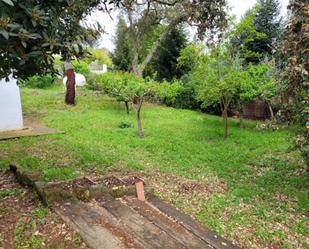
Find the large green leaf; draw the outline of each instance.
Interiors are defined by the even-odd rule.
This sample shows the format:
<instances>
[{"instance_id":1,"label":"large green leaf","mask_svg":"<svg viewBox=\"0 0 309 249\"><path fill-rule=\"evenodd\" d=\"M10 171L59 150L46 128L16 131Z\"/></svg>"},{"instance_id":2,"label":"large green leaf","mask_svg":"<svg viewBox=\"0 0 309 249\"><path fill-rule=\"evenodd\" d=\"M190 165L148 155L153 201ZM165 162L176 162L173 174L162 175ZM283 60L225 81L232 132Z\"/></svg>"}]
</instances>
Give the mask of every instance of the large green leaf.
<instances>
[{"instance_id":1,"label":"large green leaf","mask_svg":"<svg viewBox=\"0 0 309 249\"><path fill-rule=\"evenodd\" d=\"M14 3L10 0L1 0L4 2L9 5L14 6Z\"/></svg>"}]
</instances>

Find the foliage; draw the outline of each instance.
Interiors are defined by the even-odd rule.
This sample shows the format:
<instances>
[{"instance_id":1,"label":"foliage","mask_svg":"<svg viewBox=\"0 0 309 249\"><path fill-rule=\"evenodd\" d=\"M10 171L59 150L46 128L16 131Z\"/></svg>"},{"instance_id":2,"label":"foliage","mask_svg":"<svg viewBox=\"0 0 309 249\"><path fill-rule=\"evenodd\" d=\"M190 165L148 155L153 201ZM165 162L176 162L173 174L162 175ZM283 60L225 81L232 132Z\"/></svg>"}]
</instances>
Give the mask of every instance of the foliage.
<instances>
[{"instance_id":1,"label":"foliage","mask_svg":"<svg viewBox=\"0 0 309 249\"><path fill-rule=\"evenodd\" d=\"M231 56L224 46L218 46L217 48L213 48L210 54L203 57L192 74L192 80L197 88L197 99L202 102L202 107L214 106L219 102L224 122L224 138L227 139L228 128L227 121L229 108L230 108L234 97L247 79L245 71L242 69L240 60Z\"/></svg>"},{"instance_id":2,"label":"foliage","mask_svg":"<svg viewBox=\"0 0 309 249\"><path fill-rule=\"evenodd\" d=\"M22 82L22 85L31 88L48 88L54 85L54 82L55 78L51 74L47 74L42 76L38 75L35 75L28 78L26 80Z\"/></svg>"},{"instance_id":3,"label":"foliage","mask_svg":"<svg viewBox=\"0 0 309 249\"><path fill-rule=\"evenodd\" d=\"M76 61L72 61L72 64L74 68L74 71L77 73L83 74L84 76L88 76L90 73L90 69L89 65L86 61L82 60L74 60Z\"/></svg>"},{"instance_id":4,"label":"foliage","mask_svg":"<svg viewBox=\"0 0 309 249\"><path fill-rule=\"evenodd\" d=\"M101 64L105 64L109 67L113 66L112 65L112 59L109 57L108 52L107 50L102 48L103 49L94 49L90 50L90 54L87 58L83 59L89 64L92 63Z\"/></svg>"},{"instance_id":5,"label":"foliage","mask_svg":"<svg viewBox=\"0 0 309 249\"><path fill-rule=\"evenodd\" d=\"M122 11L126 14L126 18L129 23L128 34L133 46L133 54L131 59L132 72L138 76L142 76L146 67L150 62L164 38L178 25L184 23L191 25L197 26L199 35L202 38L207 30L207 38L212 38L225 28L226 22L226 0L218 0L210 2L201 0L193 1L188 0L171 2L167 1L147 0L142 2L130 1L124 1L122 7ZM163 29L158 35L156 39L152 40L151 45L144 56L140 55L145 53L146 42L150 40L148 39L158 26L161 27L160 22L165 24Z\"/></svg>"},{"instance_id":6,"label":"foliage","mask_svg":"<svg viewBox=\"0 0 309 249\"><path fill-rule=\"evenodd\" d=\"M190 44L183 49L181 50L180 55L177 59L177 66L181 68L186 68L186 71L189 72L196 66L198 61L200 57L204 54L205 48L202 44L196 43L197 44L194 43Z\"/></svg>"},{"instance_id":7,"label":"foliage","mask_svg":"<svg viewBox=\"0 0 309 249\"><path fill-rule=\"evenodd\" d=\"M282 31L282 17L280 17L280 0L258 0L259 8L256 14L256 17L254 21L254 26L257 31L266 35L265 37L254 42L255 45L253 49L267 57L270 58L277 52L277 44L280 38Z\"/></svg>"},{"instance_id":8,"label":"foliage","mask_svg":"<svg viewBox=\"0 0 309 249\"><path fill-rule=\"evenodd\" d=\"M192 81L192 73L197 66L199 62L204 56L205 51L205 47L201 44L197 43L192 43L187 46L181 50L180 55L177 59L177 67L181 68L188 73L182 76L181 81L183 86L175 100L175 107L180 108L192 109L196 109L200 108L200 104L197 100L197 95L196 82Z\"/></svg>"},{"instance_id":9,"label":"foliage","mask_svg":"<svg viewBox=\"0 0 309 249\"><path fill-rule=\"evenodd\" d=\"M238 25L230 32L231 48L232 53L239 54L241 58L245 60L246 63L252 63L256 64L260 62L263 57L263 53L260 51L255 49L255 45L260 41L267 38L266 34L262 32L257 31L254 25L255 20L259 9L260 9L260 5L256 5L247 12Z\"/></svg>"},{"instance_id":10,"label":"foliage","mask_svg":"<svg viewBox=\"0 0 309 249\"><path fill-rule=\"evenodd\" d=\"M237 92L238 87L242 81L243 73L240 64L239 60L233 58L229 55L227 51L221 51L217 49L214 49L211 55L205 57L200 63L194 72L192 81L196 81L198 88L198 99L202 101L202 105L205 107L213 105L219 102L223 104L224 101L228 105L231 103L232 99Z\"/></svg>"},{"instance_id":11,"label":"foliage","mask_svg":"<svg viewBox=\"0 0 309 249\"><path fill-rule=\"evenodd\" d=\"M309 44L309 28L308 24L309 18L309 6L307 2L296 0L291 0L288 7L291 12L285 31L285 40L283 41L282 52L288 59L284 67L284 73L283 78L287 83L287 95L294 100L291 104L293 111L293 120L301 126L298 137L296 139L296 143L298 147L303 154L306 162L309 164L309 108L308 110L309 102L308 94L309 90L309 74L308 70L309 66L308 58Z\"/></svg>"},{"instance_id":12,"label":"foliage","mask_svg":"<svg viewBox=\"0 0 309 249\"><path fill-rule=\"evenodd\" d=\"M97 90L102 90L106 93L112 97L115 97L119 101L131 101L137 96L143 96L145 92L145 83L143 79L137 77L132 74L127 72L116 71L114 72L109 72L102 74L95 79L94 85Z\"/></svg>"},{"instance_id":13,"label":"foliage","mask_svg":"<svg viewBox=\"0 0 309 249\"><path fill-rule=\"evenodd\" d=\"M132 45L129 39L128 34L128 29L124 18L120 16L118 16L118 21L116 29L116 34L114 40L115 45L115 49L112 55L112 61L114 65L116 70L127 71L131 70L130 69L130 65L132 58Z\"/></svg>"},{"instance_id":14,"label":"foliage","mask_svg":"<svg viewBox=\"0 0 309 249\"><path fill-rule=\"evenodd\" d=\"M169 82L166 81L162 82L158 82L152 81L149 87L149 89L150 95L158 99L159 99L160 102L165 104L169 106L175 105L176 100L183 87L181 83L177 81Z\"/></svg>"},{"instance_id":15,"label":"foliage","mask_svg":"<svg viewBox=\"0 0 309 249\"><path fill-rule=\"evenodd\" d=\"M180 25L172 29L168 35L163 39L154 56L152 60L146 69L146 71L150 69L155 75L155 80L166 80L170 81L174 79L178 79L186 72L185 68L177 66L177 59L180 55L180 51L185 47L187 43L187 39L186 34L184 31L184 27Z\"/></svg>"},{"instance_id":16,"label":"foliage","mask_svg":"<svg viewBox=\"0 0 309 249\"><path fill-rule=\"evenodd\" d=\"M245 60L246 64L252 63L255 64L261 63L266 56L270 60L276 51L277 53L277 47L276 43L278 42L281 32L282 20L279 16L280 14L280 5L278 0L259 0L255 6L247 12L240 22L230 33L231 48L234 54L239 54L241 58Z\"/></svg>"},{"instance_id":17,"label":"foliage","mask_svg":"<svg viewBox=\"0 0 309 249\"><path fill-rule=\"evenodd\" d=\"M80 57L84 55L84 44L98 35L98 29L89 28L82 26L82 19L94 9L101 1L97 0L69 0L65 1L61 0L40 0L36 1L28 0L24 1L10 0L0 0L0 7L1 15L0 22L0 78L8 76L13 71L13 75L25 78L36 73L41 74L55 71L53 63L54 59L53 54L61 54L63 58L72 57Z\"/></svg>"},{"instance_id":18,"label":"foliage","mask_svg":"<svg viewBox=\"0 0 309 249\"><path fill-rule=\"evenodd\" d=\"M132 127L132 124L128 121L121 121L118 125L119 128L123 129Z\"/></svg>"}]
</instances>

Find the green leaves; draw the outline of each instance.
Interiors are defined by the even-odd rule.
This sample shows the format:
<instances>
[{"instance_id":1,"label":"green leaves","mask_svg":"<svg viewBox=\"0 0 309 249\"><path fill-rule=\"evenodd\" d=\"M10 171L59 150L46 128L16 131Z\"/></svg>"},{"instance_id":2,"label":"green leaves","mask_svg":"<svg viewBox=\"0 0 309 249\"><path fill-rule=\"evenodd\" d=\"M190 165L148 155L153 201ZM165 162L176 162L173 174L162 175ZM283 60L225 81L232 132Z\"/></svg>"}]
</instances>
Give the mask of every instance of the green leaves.
<instances>
[{"instance_id":1,"label":"green leaves","mask_svg":"<svg viewBox=\"0 0 309 249\"><path fill-rule=\"evenodd\" d=\"M22 78L26 78L36 73L40 74L48 72L55 72L53 64L53 54L61 54L65 57L82 58L85 54L85 48L90 36L93 40L99 33L95 30L83 27L80 22L100 1L94 1L82 0L78 1L74 0L58 0L52 1L48 0L25 0L21 1L11 0L0 0L0 5L3 6L0 21L0 35L1 39L0 46L0 78L8 76L13 70L15 75ZM37 57L32 55L37 54Z\"/></svg>"},{"instance_id":2,"label":"green leaves","mask_svg":"<svg viewBox=\"0 0 309 249\"><path fill-rule=\"evenodd\" d=\"M14 4L12 0L0 0L3 2L7 4L7 5L14 6Z\"/></svg>"}]
</instances>

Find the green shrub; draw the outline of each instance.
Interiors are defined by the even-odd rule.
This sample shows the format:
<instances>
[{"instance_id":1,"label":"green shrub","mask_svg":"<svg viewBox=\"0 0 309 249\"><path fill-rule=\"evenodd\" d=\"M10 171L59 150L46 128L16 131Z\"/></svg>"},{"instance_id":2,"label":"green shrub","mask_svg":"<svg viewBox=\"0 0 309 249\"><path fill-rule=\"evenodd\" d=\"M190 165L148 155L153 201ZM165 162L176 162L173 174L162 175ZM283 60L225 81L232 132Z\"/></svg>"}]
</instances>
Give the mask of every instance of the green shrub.
<instances>
[{"instance_id":1,"label":"green shrub","mask_svg":"<svg viewBox=\"0 0 309 249\"><path fill-rule=\"evenodd\" d=\"M119 128L123 129L132 127L132 124L128 121L121 121L118 125Z\"/></svg>"},{"instance_id":2,"label":"green shrub","mask_svg":"<svg viewBox=\"0 0 309 249\"><path fill-rule=\"evenodd\" d=\"M183 87L181 83L177 81L169 82L165 81L161 83L155 81L151 81L150 86L150 95L155 98L157 98L160 102L169 106L170 106L174 105L177 97L181 91Z\"/></svg>"},{"instance_id":3,"label":"green shrub","mask_svg":"<svg viewBox=\"0 0 309 249\"><path fill-rule=\"evenodd\" d=\"M55 77L49 74L47 74L43 76L37 75L33 75L35 76L30 77L23 82L22 84L27 87L32 88L48 88L53 86L54 84Z\"/></svg>"},{"instance_id":4,"label":"green shrub","mask_svg":"<svg viewBox=\"0 0 309 249\"><path fill-rule=\"evenodd\" d=\"M74 71L77 73L83 74L85 77L89 75L90 73L90 67L88 63L84 61L80 60L78 61L76 60L72 62L73 68L74 66Z\"/></svg>"}]
</instances>

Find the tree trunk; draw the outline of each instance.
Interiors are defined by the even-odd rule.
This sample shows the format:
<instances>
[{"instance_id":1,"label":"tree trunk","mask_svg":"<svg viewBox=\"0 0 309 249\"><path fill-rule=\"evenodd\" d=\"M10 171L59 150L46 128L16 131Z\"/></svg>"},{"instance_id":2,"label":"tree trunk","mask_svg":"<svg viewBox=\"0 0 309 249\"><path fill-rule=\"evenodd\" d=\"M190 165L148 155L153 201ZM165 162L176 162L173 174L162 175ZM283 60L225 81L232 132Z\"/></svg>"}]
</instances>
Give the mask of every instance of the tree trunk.
<instances>
[{"instance_id":1,"label":"tree trunk","mask_svg":"<svg viewBox=\"0 0 309 249\"><path fill-rule=\"evenodd\" d=\"M225 105L223 113L224 129L224 140L226 140L228 136L228 109Z\"/></svg>"},{"instance_id":2,"label":"tree trunk","mask_svg":"<svg viewBox=\"0 0 309 249\"><path fill-rule=\"evenodd\" d=\"M67 78L66 87L65 103L69 105L75 105L75 74L72 65L70 61L66 61L65 64L65 69Z\"/></svg>"},{"instance_id":3,"label":"tree trunk","mask_svg":"<svg viewBox=\"0 0 309 249\"><path fill-rule=\"evenodd\" d=\"M239 118L240 124L240 128L243 129L245 128L243 114L243 104L241 103L238 104Z\"/></svg>"},{"instance_id":4,"label":"tree trunk","mask_svg":"<svg viewBox=\"0 0 309 249\"><path fill-rule=\"evenodd\" d=\"M274 114L272 107L270 103L270 102L267 101L267 103L271 116L271 121L274 120L275 117Z\"/></svg>"},{"instance_id":5,"label":"tree trunk","mask_svg":"<svg viewBox=\"0 0 309 249\"><path fill-rule=\"evenodd\" d=\"M126 111L127 115L131 114L129 112L129 106L128 101L123 102L125 103Z\"/></svg>"},{"instance_id":6,"label":"tree trunk","mask_svg":"<svg viewBox=\"0 0 309 249\"><path fill-rule=\"evenodd\" d=\"M143 98L141 97L137 97L134 99L134 103L132 103L133 110L134 110L137 123L138 131L138 135L139 137L143 137L144 135L142 127L142 124L140 114L141 109L143 101Z\"/></svg>"},{"instance_id":7,"label":"tree trunk","mask_svg":"<svg viewBox=\"0 0 309 249\"><path fill-rule=\"evenodd\" d=\"M143 76L143 73L146 67L149 63L153 57L155 53L162 41L169 33L172 29L184 20L185 20L186 16L187 15L181 15L176 17L169 23L165 29L153 44L152 47L139 67L137 64L138 64L138 48L135 47L134 52L134 57L132 63L132 65L133 73L138 76L141 77ZM138 41L135 41L135 44L138 44Z\"/></svg>"},{"instance_id":8,"label":"tree trunk","mask_svg":"<svg viewBox=\"0 0 309 249\"><path fill-rule=\"evenodd\" d=\"M243 116L243 112L241 111L239 114L240 128L243 129L245 128Z\"/></svg>"}]
</instances>

